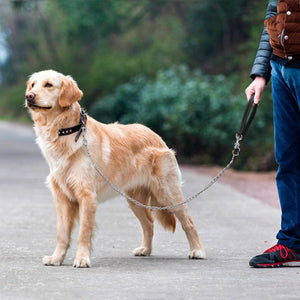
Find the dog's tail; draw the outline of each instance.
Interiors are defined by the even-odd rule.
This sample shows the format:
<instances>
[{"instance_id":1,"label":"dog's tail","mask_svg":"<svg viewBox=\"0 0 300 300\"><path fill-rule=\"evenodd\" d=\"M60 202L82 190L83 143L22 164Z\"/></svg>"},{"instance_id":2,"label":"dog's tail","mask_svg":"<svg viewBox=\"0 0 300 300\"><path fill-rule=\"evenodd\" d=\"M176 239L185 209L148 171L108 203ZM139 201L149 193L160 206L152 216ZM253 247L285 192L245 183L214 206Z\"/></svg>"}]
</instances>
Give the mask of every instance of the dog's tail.
<instances>
[{"instance_id":1,"label":"dog's tail","mask_svg":"<svg viewBox=\"0 0 300 300\"><path fill-rule=\"evenodd\" d=\"M165 210L154 210L153 212L154 216L165 229L174 233L176 228L176 220L175 216L172 212ZM151 196L151 205L154 206L160 206L153 194Z\"/></svg>"},{"instance_id":2,"label":"dog's tail","mask_svg":"<svg viewBox=\"0 0 300 300\"><path fill-rule=\"evenodd\" d=\"M176 228L176 219L174 214L173 213L166 210L162 210L160 211L156 211L155 210L154 215L159 222L165 229L174 233Z\"/></svg>"}]
</instances>

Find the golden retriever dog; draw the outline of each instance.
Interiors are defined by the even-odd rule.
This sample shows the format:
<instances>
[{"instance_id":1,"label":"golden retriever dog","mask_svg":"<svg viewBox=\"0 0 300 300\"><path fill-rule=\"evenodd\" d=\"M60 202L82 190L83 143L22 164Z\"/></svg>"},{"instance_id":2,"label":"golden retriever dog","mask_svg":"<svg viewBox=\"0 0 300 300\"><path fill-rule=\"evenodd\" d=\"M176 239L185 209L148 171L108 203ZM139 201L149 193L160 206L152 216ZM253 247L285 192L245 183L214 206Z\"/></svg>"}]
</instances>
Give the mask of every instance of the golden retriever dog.
<instances>
[{"instance_id":1,"label":"golden retriever dog","mask_svg":"<svg viewBox=\"0 0 300 300\"><path fill-rule=\"evenodd\" d=\"M104 181L95 170L84 148L80 132L64 135L58 134L61 129L73 127L80 122L81 114L81 108L78 102L83 94L71 76L67 76L52 70L47 70L32 74L27 83L25 105L29 110L34 123L34 127L37 137L37 142L49 166L50 172L47 181L52 191L56 213L57 223L57 244L52 256L44 256L43 265L62 265L70 244L72 230L77 219L79 219L79 233L76 256L73 267L91 267L90 257L92 238L95 225L95 215L97 204L117 194ZM177 162L173 151L169 149L161 138L148 128L140 124L122 125L117 123L111 124L102 124L87 115L85 135L88 143L89 151L98 167L105 171L105 176L117 187L129 196L144 204L156 206L170 206L184 201L181 186L181 177ZM152 246L154 216L165 229L175 232L176 217L180 222L189 242L190 250L189 257L197 259L205 258L205 252L200 242L199 237L192 220L187 212L186 204L171 210L153 211L129 202L129 206L141 224L143 234L141 246L135 249L133 253L137 256L146 256L151 254ZM75 142L75 134L78 138Z\"/></svg>"}]
</instances>

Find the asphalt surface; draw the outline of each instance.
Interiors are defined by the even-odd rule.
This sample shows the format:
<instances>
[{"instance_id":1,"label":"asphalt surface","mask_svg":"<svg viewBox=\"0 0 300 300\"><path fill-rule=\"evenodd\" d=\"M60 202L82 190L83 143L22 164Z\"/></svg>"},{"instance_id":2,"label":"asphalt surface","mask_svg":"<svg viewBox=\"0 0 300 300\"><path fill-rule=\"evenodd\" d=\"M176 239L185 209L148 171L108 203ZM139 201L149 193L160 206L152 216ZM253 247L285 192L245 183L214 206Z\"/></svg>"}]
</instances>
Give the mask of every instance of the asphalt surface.
<instances>
[{"instance_id":1,"label":"asphalt surface","mask_svg":"<svg viewBox=\"0 0 300 300\"><path fill-rule=\"evenodd\" d=\"M134 257L131 251L140 244L141 232L138 222L123 198L116 198L99 205L97 213L97 230L93 241L92 268L84 269L73 269L72 264L75 255L77 230L74 232L72 245L62 267L47 267L42 264L43 255L51 255L55 245L56 236L55 217L51 194L44 183L48 171L48 167L34 141L34 135L31 127L0 122L0 299L152 299L300 299L300 268L254 269L248 266L249 259L274 244L280 221L280 210L240 193L225 184L218 183L199 198L190 203L188 207L207 252L207 260L188 260L188 243L179 224L175 234L167 233L157 224L155 228L153 251L151 257ZM184 192L187 197L200 189L211 179L183 168Z\"/></svg>"}]
</instances>

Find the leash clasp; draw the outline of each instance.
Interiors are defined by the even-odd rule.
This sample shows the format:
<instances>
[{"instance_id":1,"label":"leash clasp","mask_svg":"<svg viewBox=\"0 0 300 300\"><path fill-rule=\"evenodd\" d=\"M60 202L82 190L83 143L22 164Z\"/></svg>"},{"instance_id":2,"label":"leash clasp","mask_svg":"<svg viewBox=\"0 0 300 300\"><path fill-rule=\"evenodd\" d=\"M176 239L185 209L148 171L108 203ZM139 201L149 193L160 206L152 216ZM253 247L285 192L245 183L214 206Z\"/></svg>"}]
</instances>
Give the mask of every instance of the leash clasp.
<instances>
[{"instance_id":1,"label":"leash clasp","mask_svg":"<svg viewBox=\"0 0 300 300\"><path fill-rule=\"evenodd\" d=\"M240 150L240 143L243 139L243 136L238 134L237 132L236 134L236 139L233 150L232 149L232 154L234 158L238 156L239 156L240 152L241 148Z\"/></svg>"}]
</instances>

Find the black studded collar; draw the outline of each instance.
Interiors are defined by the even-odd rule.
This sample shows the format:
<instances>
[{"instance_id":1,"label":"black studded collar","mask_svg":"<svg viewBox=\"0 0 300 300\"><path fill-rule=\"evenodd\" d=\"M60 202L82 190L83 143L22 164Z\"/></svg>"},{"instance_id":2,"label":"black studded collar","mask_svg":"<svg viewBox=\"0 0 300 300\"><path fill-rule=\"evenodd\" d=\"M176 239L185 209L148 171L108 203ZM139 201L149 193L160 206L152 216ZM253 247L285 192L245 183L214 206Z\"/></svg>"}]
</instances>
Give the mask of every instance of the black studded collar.
<instances>
[{"instance_id":1,"label":"black studded collar","mask_svg":"<svg viewBox=\"0 0 300 300\"><path fill-rule=\"evenodd\" d=\"M78 132L75 138L75 142L77 142L82 132L84 126L85 126L87 118L87 116L84 110L82 108L80 114L80 119L79 124L76 125L72 127L59 129L58 131L58 135L60 136L64 136L72 134L76 132Z\"/></svg>"}]
</instances>

